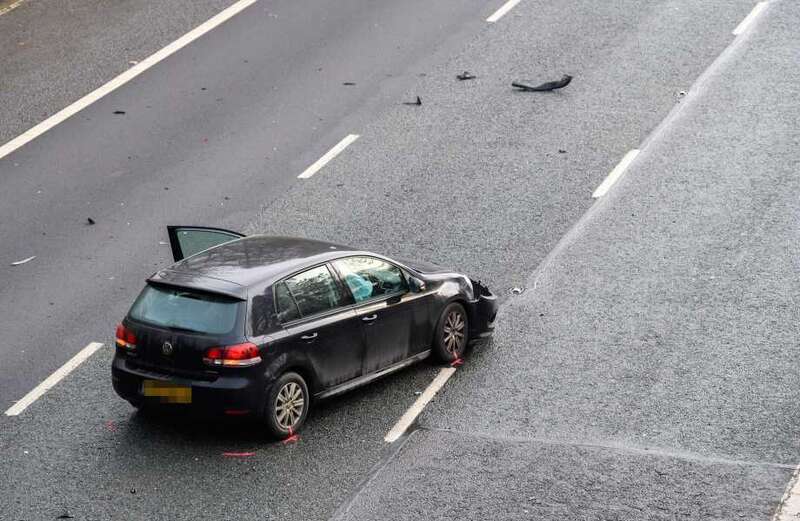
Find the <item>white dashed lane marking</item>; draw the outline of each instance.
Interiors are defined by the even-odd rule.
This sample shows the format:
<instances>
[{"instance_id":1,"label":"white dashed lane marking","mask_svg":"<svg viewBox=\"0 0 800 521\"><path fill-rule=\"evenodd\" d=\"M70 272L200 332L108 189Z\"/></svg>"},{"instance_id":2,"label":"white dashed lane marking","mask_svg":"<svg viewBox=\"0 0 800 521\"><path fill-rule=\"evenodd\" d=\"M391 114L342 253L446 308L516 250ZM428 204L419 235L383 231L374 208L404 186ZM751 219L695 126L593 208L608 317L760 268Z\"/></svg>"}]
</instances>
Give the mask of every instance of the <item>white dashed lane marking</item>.
<instances>
[{"instance_id":1,"label":"white dashed lane marking","mask_svg":"<svg viewBox=\"0 0 800 521\"><path fill-rule=\"evenodd\" d=\"M10 416L15 416L20 414L29 406L53 387L83 362L87 359L103 346L103 343L93 342L85 347L72 358L7 410L5 411L5 415Z\"/></svg>"},{"instance_id":2,"label":"white dashed lane marking","mask_svg":"<svg viewBox=\"0 0 800 521\"><path fill-rule=\"evenodd\" d=\"M627 153L596 190L593 192L592 197L597 198L601 197L607 193L608 191L623 174L639 153L639 149L633 149Z\"/></svg>"},{"instance_id":3,"label":"white dashed lane marking","mask_svg":"<svg viewBox=\"0 0 800 521\"><path fill-rule=\"evenodd\" d=\"M0 15L6 14L7 13L18 7L24 3L29 0L18 0L8 5L4 7L0 7Z\"/></svg>"},{"instance_id":4,"label":"white dashed lane marking","mask_svg":"<svg viewBox=\"0 0 800 521\"><path fill-rule=\"evenodd\" d=\"M450 367L442 369L436 377L414 403L387 434L384 439L386 442L391 443L401 437L435 395L445 384L457 369Z\"/></svg>"},{"instance_id":5,"label":"white dashed lane marking","mask_svg":"<svg viewBox=\"0 0 800 521\"><path fill-rule=\"evenodd\" d=\"M311 177L337 156L346 148L360 137L358 134L350 134L343 139L319 159L299 175L298 178L302 179L306 179Z\"/></svg>"},{"instance_id":6,"label":"white dashed lane marking","mask_svg":"<svg viewBox=\"0 0 800 521\"><path fill-rule=\"evenodd\" d=\"M755 19L760 15L767 4L765 0L755 5L751 11L733 31L732 34L737 36L745 32Z\"/></svg>"},{"instance_id":7,"label":"white dashed lane marking","mask_svg":"<svg viewBox=\"0 0 800 521\"><path fill-rule=\"evenodd\" d=\"M496 22L506 14L514 7L518 4L520 0L509 0L494 13L490 17L485 20L491 24Z\"/></svg>"}]
</instances>

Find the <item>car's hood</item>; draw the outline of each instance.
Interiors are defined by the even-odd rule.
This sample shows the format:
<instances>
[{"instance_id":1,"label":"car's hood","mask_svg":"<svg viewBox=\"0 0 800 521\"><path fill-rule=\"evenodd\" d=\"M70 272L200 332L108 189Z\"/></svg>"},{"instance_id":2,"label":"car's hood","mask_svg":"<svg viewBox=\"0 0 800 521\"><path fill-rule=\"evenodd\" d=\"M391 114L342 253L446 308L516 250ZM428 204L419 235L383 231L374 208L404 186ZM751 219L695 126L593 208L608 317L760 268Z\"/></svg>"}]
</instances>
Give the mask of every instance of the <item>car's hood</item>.
<instances>
[{"instance_id":1,"label":"car's hood","mask_svg":"<svg viewBox=\"0 0 800 521\"><path fill-rule=\"evenodd\" d=\"M425 261L405 259L396 259L400 262L422 274L452 273L451 269L444 268L435 264Z\"/></svg>"}]
</instances>

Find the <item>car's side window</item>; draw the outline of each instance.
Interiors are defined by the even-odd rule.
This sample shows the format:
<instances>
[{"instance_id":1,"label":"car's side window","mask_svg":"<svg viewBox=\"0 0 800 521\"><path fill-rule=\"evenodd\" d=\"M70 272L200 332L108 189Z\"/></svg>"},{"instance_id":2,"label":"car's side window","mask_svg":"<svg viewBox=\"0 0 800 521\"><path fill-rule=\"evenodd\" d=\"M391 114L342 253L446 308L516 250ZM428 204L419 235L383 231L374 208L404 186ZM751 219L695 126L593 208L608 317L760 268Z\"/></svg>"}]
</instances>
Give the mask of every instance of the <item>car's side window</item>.
<instances>
[{"instance_id":1,"label":"car's side window","mask_svg":"<svg viewBox=\"0 0 800 521\"><path fill-rule=\"evenodd\" d=\"M401 269L387 262L373 257L359 256L336 260L334 264L341 274L344 281L352 293L356 303L362 302L373 298L407 291L408 287L406 279Z\"/></svg>"},{"instance_id":2,"label":"car's side window","mask_svg":"<svg viewBox=\"0 0 800 521\"><path fill-rule=\"evenodd\" d=\"M285 283L281 281L275 288L275 294L277 317L279 322L283 323L300 318L300 313L296 303Z\"/></svg>"},{"instance_id":3,"label":"car's side window","mask_svg":"<svg viewBox=\"0 0 800 521\"><path fill-rule=\"evenodd\" d=\"M305 317L327 311L341 305L342 299L340 288L330 272L327 266L323 265L295 275L285 280L285 286L299 309L300 314Z\"/></svg>"},{"instance_id":4,"label":"car's side window","mask_svg":"<svg viewBox=\"0 0 800 521\"><path fill-rule=\"evenodd\" d=\"M269 320L268 301L266 295L257 295L253 297L250 308L250 318L252 334L256 336L262 335L266 333L269 327Z\"/></svg>"}]
</instances>

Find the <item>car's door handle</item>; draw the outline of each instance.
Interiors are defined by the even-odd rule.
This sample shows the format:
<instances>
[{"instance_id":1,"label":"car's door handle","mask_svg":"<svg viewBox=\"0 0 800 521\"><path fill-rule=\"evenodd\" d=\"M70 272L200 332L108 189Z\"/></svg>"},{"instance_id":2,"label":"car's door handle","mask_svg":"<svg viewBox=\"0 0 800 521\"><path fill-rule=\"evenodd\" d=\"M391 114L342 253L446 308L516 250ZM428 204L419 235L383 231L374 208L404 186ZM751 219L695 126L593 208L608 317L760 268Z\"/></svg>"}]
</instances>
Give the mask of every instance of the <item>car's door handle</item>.
<instances>
[{"instance_id":1,"label":"car's door handle","mask_svg":"<svg viewBox=\"0 0 800 521\"><path fill-rule=\"evenodd\" d=\"M315 339L318 337L318 333L316 332L314 332L314 333L306 335L301 336L301 339L306 341L310 341Z\"/></svg>"},{"instance_id":2,"label":"car's door handle","mask_svg":"<svg viewBox=\"0 0 800 521\"><path fill-rule=\"evenodd\" d=\"M377 314L373 314L368 316L362 317L362 321L367 322L372 322L376 320L378 315Z\"/></svg>"}]
</instances>

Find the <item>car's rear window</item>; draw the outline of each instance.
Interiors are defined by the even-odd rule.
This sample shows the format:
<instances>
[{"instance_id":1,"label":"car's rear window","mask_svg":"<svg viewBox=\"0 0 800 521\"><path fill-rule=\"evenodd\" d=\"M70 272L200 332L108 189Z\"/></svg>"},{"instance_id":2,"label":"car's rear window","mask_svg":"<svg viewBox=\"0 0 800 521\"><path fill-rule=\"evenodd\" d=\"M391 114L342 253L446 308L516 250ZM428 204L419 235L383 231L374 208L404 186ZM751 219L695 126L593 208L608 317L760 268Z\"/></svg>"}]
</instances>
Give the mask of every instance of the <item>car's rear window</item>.
<instances>
[{"instance_id":1,"label":"car's rear window","mask_svg":"<svg viewBox=\"0 0 800 521\"><path fill-rule=\"evenodd\" d=\"M139 296L128 314L132 319L155 325L192 331L207 334L225 334L231 332L237 323L239 308L244 302L238 300L184 289L152 286L148 285Z\"/></svg>"}]
</instances>

